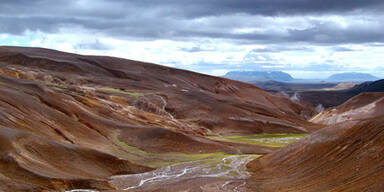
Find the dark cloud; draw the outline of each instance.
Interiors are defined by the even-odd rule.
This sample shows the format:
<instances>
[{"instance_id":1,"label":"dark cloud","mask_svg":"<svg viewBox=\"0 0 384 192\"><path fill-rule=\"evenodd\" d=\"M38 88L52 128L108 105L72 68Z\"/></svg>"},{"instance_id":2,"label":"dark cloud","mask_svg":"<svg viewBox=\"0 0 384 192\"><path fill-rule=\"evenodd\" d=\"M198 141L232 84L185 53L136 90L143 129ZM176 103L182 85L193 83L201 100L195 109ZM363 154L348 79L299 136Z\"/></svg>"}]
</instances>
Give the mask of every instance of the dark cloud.
<instances>
[{"instance_id":1,"label":"dark cloud","mask_svg":"<svg viewBox=\"0 0 384 192\"><path fill-rule=\"evenodd\" d=\"M240 0L232 1L234 0L182 0L184 1L176 0L163 0L159 2L155 0L139 0L135 1L131 1L132 5L136 5L142 7L148 7L167 8L172 11L168 12L186 17L192 17L194 18L199 17L214 16L238 13L244 13L254 15L274 16L281 15L297 15L312 14L345 13L350 13L356 11L363 11L367 10L372 11L381 11L384 5L384 2L380 0L317 0ZM124 2L126 1L120 0L118 2Z\"/></svg>"},{"instance_id":2,"label":"dark cloud","mask_svg":"<svg viewBox=\"0 0 384 192\"><path fill-rule=\"evenodd\" d=\"M384 43L384 37L381 33L384 29L384 16L381 12L384 8L384 1L380 0L236 0L129 0L76 0L72 1L62 0L36 0L32 1L18 0L2 0L0 6L0 33L17 34L19 35L26 31L40 31L48 33L58 33L60 29L77 27L85 29L91 34L111 36L120 38L147 39L166 39L191 41L202 38L231 40L241 44L254 43L271 44L296 42L301 43L330 44L361 43ZM317 17L321 18L328 15L337 15L343 17L354 15L377 19L378 26L371 26L372 21L362 21L363 25L342 26L336 22L328 21L319 21L312 19ZM291 18L299 15L309 24L305 27L295 26L295 23L273 23L275 18ZM240 33L235 31L244 28L256 28L261 30ZM281 48L275 48L271 50L258 50L262 52L271 52L288 51ZM200 47L183 50L189 52L203 51Z\"/></svg>"},{"instance_id":3,"label":"dark cloud","mask_svg":"<svg viewBox=\"0 0 384 192\"><path fill-rule=\"evenodd\" d=\"M173 16L199 18L197 17L216 16L229 14L244 13L254 15L274 16L279 15L292 15L342 13L350 13L356 11L381 11L384 5L383 0L288 0L217 0L160 0L111 0L107 1L95 0L76 0L72 1L62 0L35 0L31 1L19 0L1 0L0 12L5 13L11 13L16 14L29 13L34 14L44 12L48 14L56 13L57 14L63 14L76 13L80 16L89 16L106 18L119 18L130 15L128 11L136 10L137 11L142 11L138 14L144 14L154 12L164 16L168 15Z\"/></svg>"},{"instance_id":4,"label":"dark cloud","mask_svg":"<svg viewBox=\"0 0 384 192\"><path fill-rule=\"evenodd\" d=\"M334 61L330 60L329 59L326 63L322 63L320 64L316 63L306 66L299 66L287 68L284 70L289 70L306 71L343 71L346 69L341 66L334 63Z\"/></svg>"}]
</instances>

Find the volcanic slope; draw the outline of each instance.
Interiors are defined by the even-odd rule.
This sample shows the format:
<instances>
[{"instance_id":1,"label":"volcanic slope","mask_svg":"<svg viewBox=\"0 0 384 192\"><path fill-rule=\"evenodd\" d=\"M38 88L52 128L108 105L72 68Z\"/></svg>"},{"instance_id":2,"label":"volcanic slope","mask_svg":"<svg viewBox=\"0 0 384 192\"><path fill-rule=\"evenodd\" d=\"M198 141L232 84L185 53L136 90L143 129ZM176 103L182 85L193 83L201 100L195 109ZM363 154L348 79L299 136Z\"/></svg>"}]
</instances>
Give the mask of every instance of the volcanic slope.
<instances>
[{"instance_id":1,"label":"volcanic slope","mask_svg":"<svg viewBox=\"0 0 384 192\"><path fill-rule=\"evenodd\" d=\"M189 127L179 127L179 131L205 134L211 132L223 134L237 132L243 133L284 132L309 132L302 126L306 124L304 118L299 116L309 110L284 98L273 96L252 85L239 82L151 64L110 57L84 56L43 49L33 48L3 47L0 50L0 58L1 66L4 75L8 74L20 78L43 82L47 85L59 89L75 89L92 94L105 93L116 100L126 101L138 109L170 119L175 119L188 123Z\"/></svg>"},{"instance_id":2,"label":"volcanic slope","mask_svg":"<svg viewBox=\"0 0 384 192\"><path fill-rule=\"evenodd\" d=\"M252 177L248 180L248 186L251 191L260 191L264 192L273 191L287 191L304 192L327 191L331 192L350 191L381 191L384 187L383 183L384 173L383 169L384 163L383 157L384 147L384 117L380 116L376 118L357 121L348 121L331 126L318 131L302 139L275 152L253 161L248 164L248 169L253 173Z\"/></svg>"},{"instance_id":3,"label":"volcanic slope","mask_svg":"<svg viewBox=\"0 0 384 192\"><path fill-rule=\"evenodd\" d=\"M327 127L277 151L253 161L248 164L248 170L252 172L252 176L248 181L248 187L253 191L296 191L300 192L321 191L381 191L384 187L382 183L384 176L382 155L384 150L384 93L378 92L362 93L352 98L343 104L334 108L328 109L314 117L311 121L327 125Z\"/></svg>"},{"instance_id":4,"label":"volcanic slope","mask_svg":"<svg viewBox=\"0 0 384 192\"><path fill-rule=\"evenodd\" d=\"M0 47L0 122L1 152L0 161L0 190L8 191L39 190L47 189L62 190L80 188L113 189L106 181L110 176L146 172L155 168L176 163L214 157L224 157L228 154L241 154L245 153L262 154L272 152L272 148L243 143L233 143L229 141L210 140L211 136L239 134L274 133L306 133L316 130L319 126L306 122L304 115L312 112L286 98L271 95L254 86L239 82L161 66L152 64L110 57L84 56L37 48Z\"/></svg>"},{"instance_id":5,"label":"volcanic slope","mask_svg":"<svg viewBox=\"0 0 384 192\"><path fill-rule=\"evenodd\" d=\"M384 93L380 92L365 92L367 93L362 93L350 99L342 105L332 108L326 110L320 113L314 117L309 121L321 124L330 125L342 122L353 120L360 120L365 119L372 118L384 115Z\"/></svg>"}]
</instances>

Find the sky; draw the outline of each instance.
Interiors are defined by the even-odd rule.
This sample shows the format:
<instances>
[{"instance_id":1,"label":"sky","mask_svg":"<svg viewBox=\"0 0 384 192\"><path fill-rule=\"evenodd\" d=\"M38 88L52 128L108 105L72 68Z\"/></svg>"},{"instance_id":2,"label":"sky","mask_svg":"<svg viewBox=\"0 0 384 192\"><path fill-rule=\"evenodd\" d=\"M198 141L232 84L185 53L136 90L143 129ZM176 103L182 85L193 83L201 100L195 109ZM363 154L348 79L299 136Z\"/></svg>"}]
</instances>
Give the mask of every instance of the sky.
<instances>
[{"instance_id":1,"label":"sky","mask_svg":"<svg viewBox=\"0 0 384 192\"><path fill-rule=\"evenodd\" d=\"M143 61L215 75L223 75L229 71L246 71L250 70L269 71L285 71L297 78L325 78L334 73L349 72L366 72L384 78L384 10L384 1L380 0L0 0L0 45L41 47L82 54L95 55L107 55Z\"/></svg>"}]
</instances>

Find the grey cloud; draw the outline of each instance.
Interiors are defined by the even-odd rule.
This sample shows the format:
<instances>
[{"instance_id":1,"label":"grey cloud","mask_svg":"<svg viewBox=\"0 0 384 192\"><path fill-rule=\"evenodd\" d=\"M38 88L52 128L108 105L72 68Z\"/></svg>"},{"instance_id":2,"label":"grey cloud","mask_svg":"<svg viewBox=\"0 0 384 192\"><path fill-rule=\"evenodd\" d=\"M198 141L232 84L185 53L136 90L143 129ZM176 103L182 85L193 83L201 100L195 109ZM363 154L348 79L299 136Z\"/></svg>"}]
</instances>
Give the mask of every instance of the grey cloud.
<instances>
[{"instance_id":1,"label":"grey cloud","mask_svg":"<svg viewBox=\"0 0 384 192\"><path fill-rule=\"evenodd\" d=\"M348 52L359 51L359 50L347 48L346 47L334 46L336 47L332 47L331 49L336 52Z\"/></svg>"},{"instance_id":2,"label":"grey cloud","mask_svg":"<svg viewBox=\"0 0 384 192\"><path fill-rule=\"evenodd\" d=\"M384 43L371 43L373 44L369 44L369 46L374 47L384 47Z\"/></svg>"},{"instance_id":3,"label":"grey cloud","mask_svg":"<svg viewBox=\"0 0 384 192\"><path fill-rule=\"evenodd\" d=\"M197 52L205 51L199 47L193 47L191 48L180 48L181 51L188 52L192 52L190 53Z\"/></svg>"},{"instance_id":4,"label":"grey cloud","mask_svg":"<svg viewBox=\"0 0 384 192\"><path fill-rule=\"evenodd\" d=\"M381 32L384 28L384 25L381 24L379 28L375 27L369 28L365 28L368 26L355 26L343 27L333 22L329 22L325 23L313 23L314 26L310 28L299 30L297 29L289 30L289 35L283 39L287 40L299 42L309 42L322 44L357 43L365 43L384 42L384 37Z\"/></svg>"},{"instance_id":5,"label":"grey cloud","mask_svg":"<svg viewBox=\"0 0 384 192\"><path fill-rule=\"evenodd\" d=\"M56 33L62 28L69 28L76 26L89 30L91 33L128 39L167 39L192 41L197 38L218 39L230 40L242 44L251 44L260 43L264 44L293 43L338 44L345 43L384 43L382 32L384 28L384 22L379 21L381 27L361 26L350 26L346 28L330 21L325 23L312 21L306 15L316 16L333 15L347 16L353 14L374 16L375 14L384 17L380 11L384 8L384 0L295 0L207 0L161 0L112 0L108 1L96 0L89 1L43 0L28 1L18 0L3 0L0 5L0 33L21 34L26 31L40 31L48 33ZM300 15L312 25L304 28L297 28L289 26L281 26L289 28L286 32L270 30L241 33L233 32L238 28L255 28L262 29L269 26L268 21L261 18L279 17L288 18ZM237 15L237 17L223 21L213 18L221 18L229 15ZM267 52L290 51L281 49L276 48L269 50L259 50L259 52ZM183 50L195 52L202 48L192 48ZM259 15L261 19L251 20L255 15ZM199 18L204 22L198 22Z\"/></svg>"},{"instance_id":6,"label":"grey cloud","mask_svg":"<svg viewBox=\"0 0 384 192\"><path fill-rule=\"evenodd\" d=\"M132 1L132 4L144 7L159 7L171 9L171 12L184 16L191 17L198 17L213 16L237 13L245 13L253 15L263 15L267 16L286 15L315 14L337 13L344 12L349 13L355 11L362 11L366 10L373 11L381 11L383 7L384 2L380 0L356 0L352 1L346 0L291 0L239 0L235 1L231 0L185 0L181 1L177 0L162 0L160 4L155 0L140 0L136 1Z\"/></svg>"},{"instance_id":7,"label":"grey cloud","mask_svg":"<svg viewBox=\"0 0 384 192\"><path fill-rule=\"evenodd\" d=\"M31 14L44 11L50 13L76 13L80 15L86 14L95 16L110 17L119 17L124 16L132 10L141 11L140 14L153 11L163 16L172 15L170 16L191 17L195 18L199 17L214 16L239 13L244 13L254 15L263 15L267 16L286 15L311 14L321 14L360 11L368 10L369 11L381 11L383 7L384 2L380 0L288 0L239 0L235 1L231 0L160 0L132 0L128 1L124 0L116 0L102 1L98 0L86 1L73 0L75 1L57 0L53 1L49 0L36 0L32 1L18 0L2 0L0 10L3 13L27 13L28 10Z\"/></svg>"},{"instance_id":8,"label":"grey cloud","mask_svg":"<svg viewBox=\"0 0 384 192\"><path fill-rule=\"evenodd\" d=\"M274 63L268 63L270 62L262 63L243 63L242 65L220 64L215 64L209 63L201 62L191 66L176 66L178 67L190 70L199 71L210 71L219 69L222 70L234 71L239 70L243 70L245 69L251 71L330 71L341 72L346 70L346 69L337 65L333 64L312 64L308 66L297 67L278 65Z\"/></svg>"},{"instance_id":9,"label":"grey cloud","mask_svg":"<svg viewBox=\"0 0 384 192\"><path fill-rule=\"evenodd\" d=\"M111 50L112 48L105 44L97 40L96 41L89 43L81 43L74 46L75 49L84 49L101 50Z\"/></svg>"},{"instance_id":10,"label":"grey cloud","mask_svg":"<svg viewBox=\"0 0 384 192\"><path fill-rule=\"evenodd\" d=\"M286 70L291 70L308 71L342 71L346 69L342 67L342 66L334 64L334 62L330 60L325 63L320 64L316 63L310 64L312 65L305 66L299 67L301 66L293 67L292 67Z\"/></svg>"},{"instance_id":11,"label":"grey cloud","mask_svg":"<svg viewBox=\"0 0 384 192\"><path fill-rule=\"evenodd\" d=\"M294 47L276 46L269 46L271 47L261 48L257 48L252 50L252 52L261 53L274 53L290 51L294 51L309 52L313 51L313 49L308 47Z\"/></svg>"},{"instance_id":12,"label":"grey cloud","mask_svg":"<svg viewBox=\"0 0 384 192\"><path fill-rule=\"evenodd\" d=\"M193 52L198 52L211 51L215 51L215 49L211 48L204 48L200 46L196 46L192 47L183 47L178 50L180 50L186 52L195 53Z\"/></svg>"}]
</instances>

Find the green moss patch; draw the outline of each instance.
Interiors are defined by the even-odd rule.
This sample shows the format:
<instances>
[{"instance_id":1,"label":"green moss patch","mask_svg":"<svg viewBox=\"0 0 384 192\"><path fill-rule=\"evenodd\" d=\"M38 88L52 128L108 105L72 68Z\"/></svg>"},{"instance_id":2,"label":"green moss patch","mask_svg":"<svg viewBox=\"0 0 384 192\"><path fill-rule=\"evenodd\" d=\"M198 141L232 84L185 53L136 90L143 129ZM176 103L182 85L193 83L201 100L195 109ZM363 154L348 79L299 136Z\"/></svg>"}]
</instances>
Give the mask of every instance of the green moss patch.
<instances>
[{"instance_id":1,"label":"green moss patch","mask_svg":"<svg viewBox=\"0 0 384 192\"><path fill-rule=\"evenodd\" d=\"M115 93L123 94L135 97L140 97L145 95L142 93L135 92L131 92L127 91L114 88L111 88L106 87L102 88L99 88L98 90L106 92Z\"/></svg>"},{"instance_id":2,"label":"green moss patch","mask_svg":"<svg viewBox=\"0 0 384 192\"><path fill-rule=\"evenodd\" d=\"M289 144L296 141L301 138L307 135L308 134L299 134L284 133L280 134L261 134L245 135L225 136L221 136L209 137L212 139L231 142L240 143L253 144L271 147L281 147Z\"/></svg>"},{"instance_id":3,"label":"green moss patch","mask_svg":"<svg viewBox=\"0 0 384 192\"><path fill-rule=\"evenodd\" d=\"M228 154L219 152L213 153L192 154L178 153L160 153L148 152L133 146L131 146L120 140L116 137L114 141L126 151L126 153L120 151L117 155L123 158L130 160L139 164L155 168L160 167L166 166L179 163L199 160L203 160L210 161L214 162L219 161L226 157L233 156L233 154Z\"/></svg>"}]
</instances>

